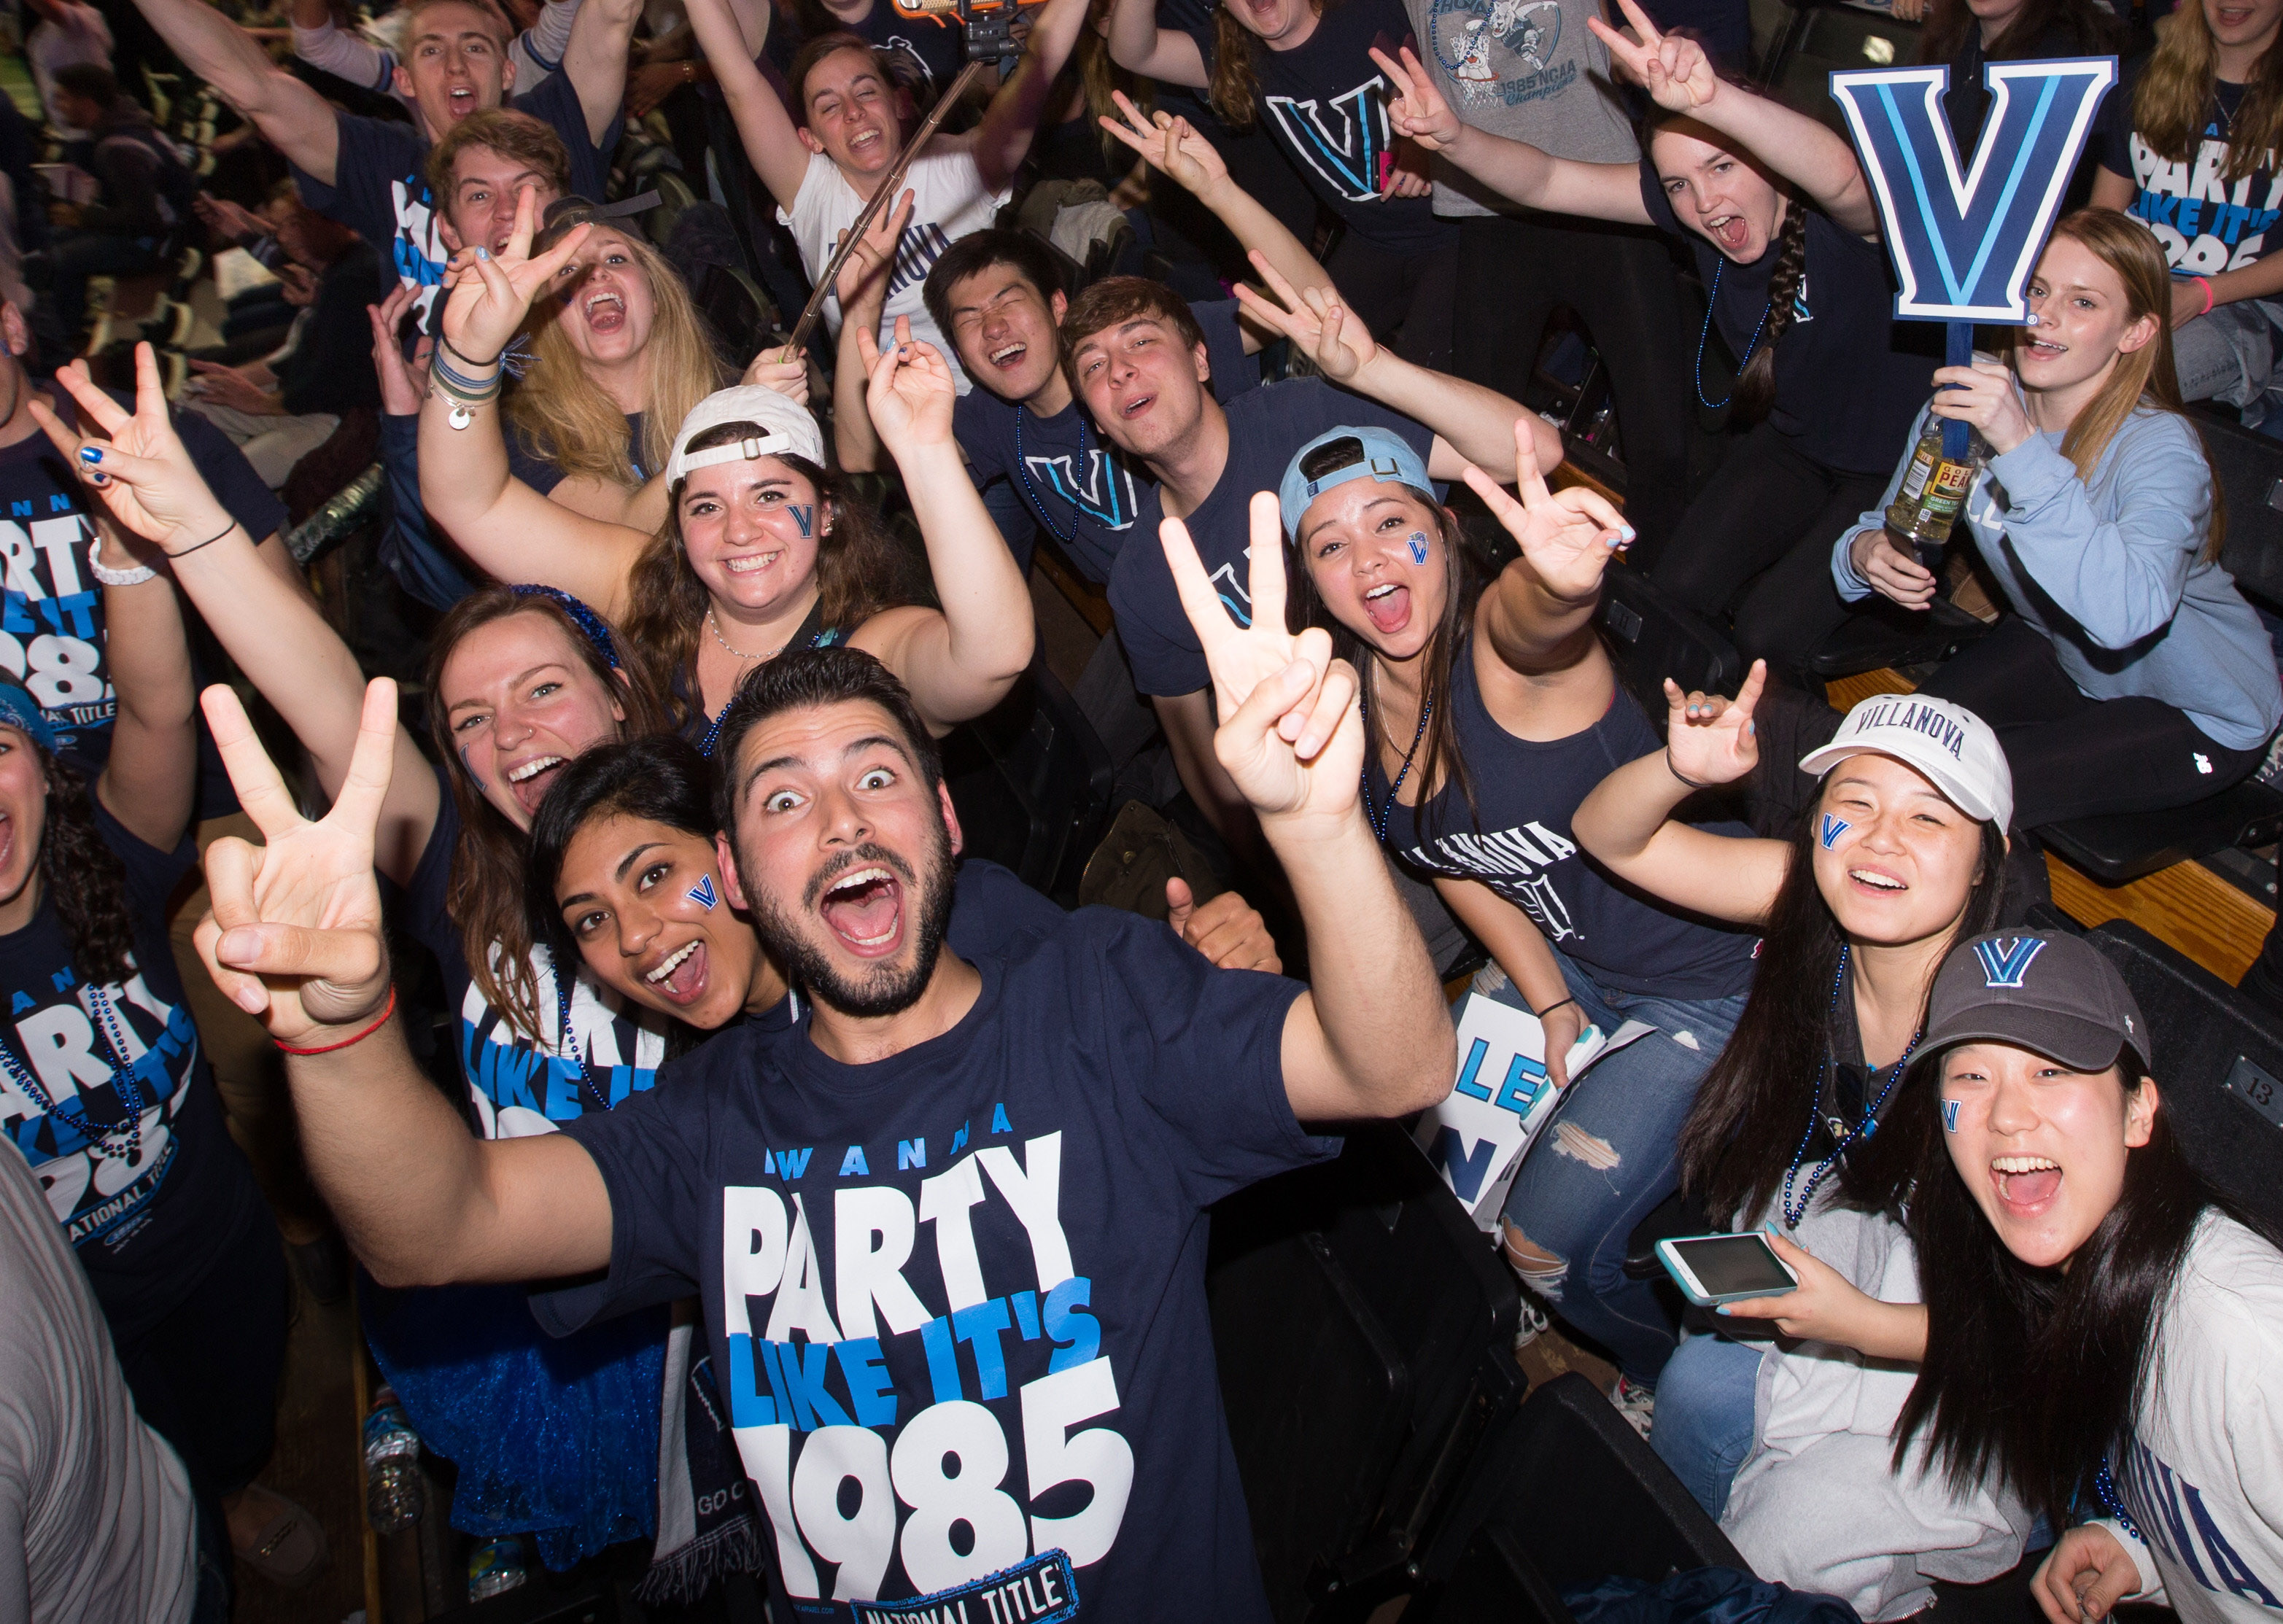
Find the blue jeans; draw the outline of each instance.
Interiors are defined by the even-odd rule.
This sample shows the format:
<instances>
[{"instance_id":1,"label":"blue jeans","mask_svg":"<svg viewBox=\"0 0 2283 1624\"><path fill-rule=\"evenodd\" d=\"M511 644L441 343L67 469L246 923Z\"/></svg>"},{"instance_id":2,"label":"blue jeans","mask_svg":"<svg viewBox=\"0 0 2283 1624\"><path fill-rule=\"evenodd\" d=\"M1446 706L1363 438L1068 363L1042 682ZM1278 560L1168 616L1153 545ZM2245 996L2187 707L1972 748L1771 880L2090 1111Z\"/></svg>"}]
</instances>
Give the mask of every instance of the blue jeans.
<instances>
[{"instance_id":1,"label":"blue jeans","mask_svg":"<svg viewBox=\"0 0 2283 1624\"><path fill-rule=\"evenodd\" d=\"M1670 1357L1660 1378L1656 1414L1649 1441L1652 1447L1712 1519L1721 1517L1735 1475L1754 1442L1757 1377L1765 1345L1735 1341L1717 1333L1689 1337Z\"/></svg>"},{"instance_id":2,"label":"blue jeans","mask_svg":"<svg viewBox=\"0 0 2283 1624\"><path fill-rule=\"evenodd\" d=\"M1677 1138L1701 1081L1727 1040L1745 1006L1743 994L1697 1001L1605 991L1557 952L1568 988L1593 1023L1608 1034L1631 1018L1658 1030L1601 1061L1566 1092L1528 1152L1503 1213L1535 1252L1560 1260L1553 1268L1516 1267L1525 1284L1558 1310L1564 1321L1611 1350L1629 1380L1653 1387L1677 1342L1677 1331L1648 1281L1628 1279L1622 1269L1632 1230L1678 1188ZM1528 1006L1494 965L1477 979L1476 989L1515 1006Z\"/></svg>"}]
</instances>

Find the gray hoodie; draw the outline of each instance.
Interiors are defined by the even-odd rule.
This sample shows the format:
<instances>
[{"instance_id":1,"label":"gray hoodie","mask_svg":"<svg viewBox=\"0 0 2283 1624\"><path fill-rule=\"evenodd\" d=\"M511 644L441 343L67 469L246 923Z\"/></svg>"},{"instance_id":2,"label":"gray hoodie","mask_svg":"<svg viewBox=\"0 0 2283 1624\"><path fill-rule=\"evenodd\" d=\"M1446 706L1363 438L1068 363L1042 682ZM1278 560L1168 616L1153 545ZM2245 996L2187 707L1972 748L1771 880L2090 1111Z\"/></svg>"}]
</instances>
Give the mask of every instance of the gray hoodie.
<instances>
[{"instance_id":1,"label":"gray hoodie","mask_svg":"<svg viewBox=\"0 0 2283 1624\"><path fill-rule=\"evenodd\" d=\"M1992 458L1977 478L1960 517L2014 610L2053 641L2060 666L2084 693L2098 700L2145 695L2175 707L2216 742L2233 750L2257 750L2283 721L2283 688L2267 633L2223 567L2201 556L2212 511L2211 475L2195 431L2185 418L2146 405L2136 409L2105 448L2088 483L2061 452L2061 433L2037 433L2010 452ZM1848 549L1856 533L1880 527L1911 461L1907 449L1879 504L1838 540L1833 554L1832 574L1842 598L1857 602L1874 590L1854 570ZM1922 409L1905 446L1913 448L1929 415Z\"/></svg>"}]
</instances>

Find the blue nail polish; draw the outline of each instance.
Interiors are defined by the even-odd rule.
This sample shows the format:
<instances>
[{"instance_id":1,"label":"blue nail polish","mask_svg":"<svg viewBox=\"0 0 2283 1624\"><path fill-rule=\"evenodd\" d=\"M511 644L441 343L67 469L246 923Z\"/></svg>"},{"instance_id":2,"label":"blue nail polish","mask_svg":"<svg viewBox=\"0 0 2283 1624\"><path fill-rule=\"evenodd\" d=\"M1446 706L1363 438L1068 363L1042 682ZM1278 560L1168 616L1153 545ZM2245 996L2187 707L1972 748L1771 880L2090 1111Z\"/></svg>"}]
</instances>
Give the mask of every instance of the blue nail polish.
<instances>
[{"instance_id":1,"label":"blue nail polish","mask_svg":"<svg viewBox=\"0 0 2283 1624\"><path fill-rule=\"evenodd\" d=\"M90 474L90 482L97 486L106 486L110 482L108 476L99 471Z\"/></svg>"},{"instance_id":2,"label":"blue nail polish","mask_svg":"<svg viewBox=\"0 0 2283 1624\"><path fill-rule=\"evenodd\" d=\"M100 462L102 455L101 448L94 446L83 446L79 454L83 462L95 463Z\"/></svg>"},{"instance_id":3,"label":"blue nail polish","mask_svg":"<svg viewBox=\"0 0 2283 1624\"><path fill-rule=\"evenodd\" d=\"M475 256L479 260L489 260L490 255L487 247L479 245L475 251Z\"/></svg>"}]
</instances>

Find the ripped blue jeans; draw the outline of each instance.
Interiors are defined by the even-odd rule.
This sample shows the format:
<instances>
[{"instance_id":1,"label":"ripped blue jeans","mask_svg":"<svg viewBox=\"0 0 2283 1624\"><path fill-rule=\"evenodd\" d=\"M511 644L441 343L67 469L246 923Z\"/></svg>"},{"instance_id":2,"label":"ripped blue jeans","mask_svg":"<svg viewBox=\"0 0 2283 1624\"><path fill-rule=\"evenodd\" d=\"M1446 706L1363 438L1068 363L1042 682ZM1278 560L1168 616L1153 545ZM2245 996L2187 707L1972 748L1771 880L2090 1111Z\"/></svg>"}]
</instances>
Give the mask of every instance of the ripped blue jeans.
<instances>
[{"instance_id":1,"label":"ripped blue jeans","mask_svg":"<svg viewBox=\"0 0 2283 1624\"><path fill-rule=\"evenodd\" d=\"M1531 1252L1551 1264L1528 1264L1508 1251L1524 1284L1574 1328L1608 1348L1628 1379L1650 1387L1677 1344L1678 1331L1650 1282L1627 1278L1622 1268L1632 1229L1678 1188L1677 1138L1701 1081L1733 1031L1747 999L1741 994L1698 1001L1603 990L1557 951L1568 989L1596 1027L1612 1033L1629 1018L1658 1030L1601 1061L1569 1090L1528 1152L1504 1209L1509 1244L1518 1230ZM1516 1007L1528 1006L1494 963L1477 976L1474 990Z\"/></svg>"}]
</instances>

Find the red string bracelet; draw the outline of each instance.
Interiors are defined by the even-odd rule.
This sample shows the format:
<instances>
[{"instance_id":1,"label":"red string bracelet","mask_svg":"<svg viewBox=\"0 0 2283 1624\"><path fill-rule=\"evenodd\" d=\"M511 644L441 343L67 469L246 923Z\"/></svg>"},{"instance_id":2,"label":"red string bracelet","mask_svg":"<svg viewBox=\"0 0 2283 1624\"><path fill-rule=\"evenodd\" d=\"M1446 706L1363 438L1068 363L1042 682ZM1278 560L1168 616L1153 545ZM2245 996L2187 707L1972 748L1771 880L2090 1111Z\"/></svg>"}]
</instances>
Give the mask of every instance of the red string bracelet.
<instances>
[{"instance_id":1,"label":"red string bracelet","mask_svg":"<svg viewBox=\"0 0 2283 1624\"><path fill-rule=\"evenodd\" d=\"M330 1045L313 1047L296 1047L277 1041L274 1045L284 1054L300 1056L322 1055L354 1045L370 1036L386 1023L393 1013L397 993L392 982L387 1000L378 1016L370 1025L349 1038Z\"/></svg>"}]
</instances>

